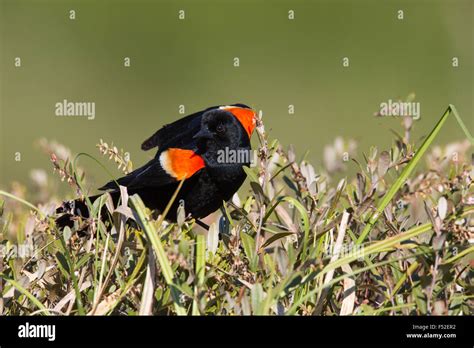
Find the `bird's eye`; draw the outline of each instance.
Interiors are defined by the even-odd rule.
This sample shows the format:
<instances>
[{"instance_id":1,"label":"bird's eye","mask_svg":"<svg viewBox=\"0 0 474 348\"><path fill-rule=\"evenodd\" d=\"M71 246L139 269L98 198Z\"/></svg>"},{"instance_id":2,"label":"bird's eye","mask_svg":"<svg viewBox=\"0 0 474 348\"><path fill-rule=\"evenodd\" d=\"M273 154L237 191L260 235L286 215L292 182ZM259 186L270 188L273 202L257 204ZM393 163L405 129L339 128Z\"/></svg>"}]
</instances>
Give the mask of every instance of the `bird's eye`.
<instances>
[{"instance_id":1,"label":"bird's eye","mask_svg":"<svg viewBox=\"0 0 474 348\"><path fill-rule=\"evenodd\" d=\"M219 123L216 127L216 132L220 134L224 133L225 132L225 128L224 125L220 124Z\"/></svg>"}]
</instances>

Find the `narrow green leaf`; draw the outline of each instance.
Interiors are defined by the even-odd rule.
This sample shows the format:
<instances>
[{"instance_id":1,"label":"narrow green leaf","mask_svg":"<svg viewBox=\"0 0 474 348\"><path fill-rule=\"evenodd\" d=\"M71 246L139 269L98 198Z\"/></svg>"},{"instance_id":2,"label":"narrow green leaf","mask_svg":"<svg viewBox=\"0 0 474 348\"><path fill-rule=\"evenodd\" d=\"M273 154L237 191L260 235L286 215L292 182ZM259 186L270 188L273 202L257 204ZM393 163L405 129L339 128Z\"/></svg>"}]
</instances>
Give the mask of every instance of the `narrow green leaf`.
<instances>
[{"instance_id":1,"label":"narrow green leaf","mask_svg":"<svg viewBox=\"0 0 474 348\"><path fill-rule=\"evenodd\" d=\"M145 207L140 197L136 194L129 198L136 220L138 221L145 232L155 252L164 277L171 290L171 293L175 307L176 313L179 315L186 315L186 310L181 305L179 297L179 293L174 285L174 274L162 244L153 225L150 222L145 213Z\"/></svg>"},{"instance_id":2,"label":"narrow green leaf","mask_svg":"<svg viewBox=\"0 0 474 348\"><path fill-rule=\"evenodd\" d=\"M356 242L358 245L364 242L364 241L370 232L385 208L399 190L404 184L420 160L439 132L446 121L452 110L453 105L450 105L431 132L424 141L421 146L410 161L405 167L400 175L385 195L375 211L369 219L364 229Z\"/></svg>"}]
</instances>

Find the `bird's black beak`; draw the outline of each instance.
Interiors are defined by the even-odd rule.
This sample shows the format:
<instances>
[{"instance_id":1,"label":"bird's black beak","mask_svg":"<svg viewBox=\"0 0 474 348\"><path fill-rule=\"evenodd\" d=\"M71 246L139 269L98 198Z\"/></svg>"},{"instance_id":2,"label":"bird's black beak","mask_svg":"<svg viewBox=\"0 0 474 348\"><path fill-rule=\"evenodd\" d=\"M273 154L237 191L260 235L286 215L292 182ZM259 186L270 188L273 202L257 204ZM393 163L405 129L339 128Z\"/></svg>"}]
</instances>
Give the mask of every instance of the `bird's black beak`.
<instances>
[{"instance_id":1,"label":"bird's black beak","mask_svg":"<svg viewBox=\"0 0 474 348\"><path fill-rule=\"evenodd\" d=\"M213 134L207 129L201 129L198 133L193 136L193 139L211 139L213 138Z\"/></svg>"}]
</instances>

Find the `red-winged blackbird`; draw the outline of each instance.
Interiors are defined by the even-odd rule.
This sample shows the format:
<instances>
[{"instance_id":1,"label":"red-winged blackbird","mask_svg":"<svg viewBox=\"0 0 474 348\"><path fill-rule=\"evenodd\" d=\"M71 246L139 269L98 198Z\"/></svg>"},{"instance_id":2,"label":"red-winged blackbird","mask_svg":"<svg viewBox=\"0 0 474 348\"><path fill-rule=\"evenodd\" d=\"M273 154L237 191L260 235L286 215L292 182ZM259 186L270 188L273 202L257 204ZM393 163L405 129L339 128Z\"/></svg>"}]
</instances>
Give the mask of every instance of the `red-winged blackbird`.
<instances>
[{"instance_id":1,"label":"red-winged blackbird","mask_svg":"<svg viewBox=\"0 0 474 348\"><path fill-rule=\"evenodd\" d=\"M220 208L224 200L228 201L244 182L246 176L242 167L250 164L250 154L251 148L250 139L256 123L256 112L244 104L235 104L227 106L215 106L185 117L161 128L143 143L141 148L146 151L158 146L157 155L146 164L116 181L111 181L99 189L109 191L116 205L121 195L117 184L127 187L129 195L138 194L149 209L163 211L183 178L185 180L167 216L168 220L175 221L178 205L183 202L186 213L197 219L204 217ZM74 204L64 203L56 212L65 213L56 220L58 226L73 226L72 215L79 215L87 218L89 214L86 204L81 200L75 200ZM89 197L92 202L101 195Z\"/></svg>"}]
</instances>

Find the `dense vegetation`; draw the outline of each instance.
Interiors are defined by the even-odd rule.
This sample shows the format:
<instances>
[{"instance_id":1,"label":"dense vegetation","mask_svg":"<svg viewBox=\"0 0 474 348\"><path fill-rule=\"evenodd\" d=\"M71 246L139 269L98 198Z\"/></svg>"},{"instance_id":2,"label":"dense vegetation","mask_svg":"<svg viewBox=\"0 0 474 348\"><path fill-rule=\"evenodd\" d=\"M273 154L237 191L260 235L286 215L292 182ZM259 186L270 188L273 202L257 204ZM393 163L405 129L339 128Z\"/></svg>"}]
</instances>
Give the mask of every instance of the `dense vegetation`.
<instances>
[{"instance_id":1,"label":"dense vegetation","mask_svg":"<svg viewBox=\"0 0 474 348\"><path fill-rule=\"evenodd\" d=\"M261 119L257 128L259 142L258 165L247 170L250 188L224 205L207 232L186 217L185 208L180 210L178 223L172 224L145 209L137 196L129 197L123 189L121 206L113 207L106 194L91 206L92 218L85 220L78 218L73 229L58 230L54 225L55 209L60 202L56 189L59 176L39 171L31 173L35 189L26 190L20 183L12 183L3 194L0 225L2 253L0 268L0 314L21 314L67 315L74 314L210 314L225 315L270 314L331 315L472 314L472 235L474 228L474 177L468 154L470 144L467 140L440 147L431 144L442 124L423 142L409 138L413 126L409 118L402 121L402 135L396 134L390 149L370 148L360 161L354 159L356 143L339 138L324 150L324 164L317 170L294 150L268 138ZM70 151L60 144L42 140L41 149L50 154L55 172L71 185L74 194L84 195L87 182L84 169L76 166ZM100 152L116 162L120 170L131 170L131 165L122 151L101 141L98 145ZM114 219L103 223L98 216L104 204ZM25 246L29 254L19 258L17 245ZM347 177L347 169L356 166L356 176ZM336 183L335 176L344 178Z\"/></svg>"}]
</instances>

